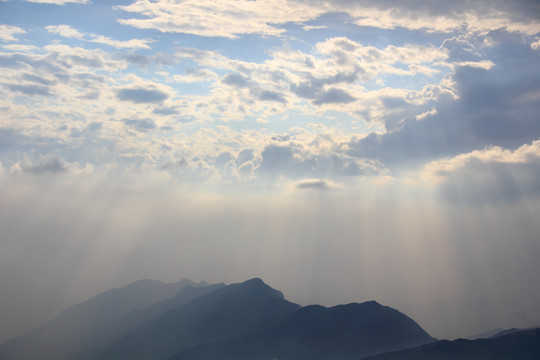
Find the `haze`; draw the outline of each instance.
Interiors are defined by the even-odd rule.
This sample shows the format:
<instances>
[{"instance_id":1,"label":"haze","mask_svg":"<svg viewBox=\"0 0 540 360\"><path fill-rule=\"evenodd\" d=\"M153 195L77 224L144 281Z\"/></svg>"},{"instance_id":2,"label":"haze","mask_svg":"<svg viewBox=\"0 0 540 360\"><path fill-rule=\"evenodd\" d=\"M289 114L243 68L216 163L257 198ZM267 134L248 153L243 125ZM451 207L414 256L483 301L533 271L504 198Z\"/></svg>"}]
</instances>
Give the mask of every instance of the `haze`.
<instances>
[{"instance_id":1,"label":"haze","mask_svg":"<svg viewBox=\"0 0 540 360\"><path fill-rule=\"evenodd\" d=\"M0 342L38 326L70 306L106 290L144 278L173 282L185 277L197 281L233 283L259 276L295 303L332 305L373 300L405 312L436 338L464 337L496 328L540 326L540 221L540 5L535 1L432 1L423 5L413 1L302 1L298 0L208 1L2 0L0 8Z\"/></svg>"}]
</instances>

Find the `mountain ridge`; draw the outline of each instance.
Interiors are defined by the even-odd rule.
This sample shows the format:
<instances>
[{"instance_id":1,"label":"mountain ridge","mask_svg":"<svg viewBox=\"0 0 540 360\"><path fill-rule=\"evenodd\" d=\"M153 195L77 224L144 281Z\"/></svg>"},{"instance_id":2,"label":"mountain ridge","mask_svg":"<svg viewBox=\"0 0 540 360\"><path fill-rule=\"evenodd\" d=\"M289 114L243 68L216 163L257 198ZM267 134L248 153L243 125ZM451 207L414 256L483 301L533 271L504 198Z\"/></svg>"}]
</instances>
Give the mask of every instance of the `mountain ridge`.
<instances>
[{"instance_id":1,"label":"mountain ridge","mask_svg":"<svg viewBox=\"0 0 540 360\"><path fill-rule=\"evenodd\" d=\"M196 283L185 278L175 283L165 283L155 280L146 279L140 280L122 287L107 290L83 302L74 305L61 312L50 321L27 333L11 339L0 345L0 360L12 360L35 358L61 360L68 360L74 358L82 360L91 358L93 353L101 351L100 347L108 340L103 338L103 331L108 331L109 327L129 312L148 307L172 297L185 286L205 287L205 282Z\"/></svg>"},{"instance_id":2,"label":"mountain ridge","mask_svg":"<svg viewBox=\"0 0 540 360\"><path fill-rule=\"evenodd\" d=\"M418 324L395 309L381 305L375 301L368 301L363 303L351 303L327 308L320 305L311 305L302 307L279 323L250 335L224 343L204 344L171 357L170 360L206 360L218 358L222 360L274 359L295 360L322 359L326 360L343 359L355 359L389 350L413 346L434 341Z\"/></svg>"},{"instance_id":3,"label":"mountain ridge","mask_svg":"<svg viewBox=\"0 0 540 360\"><path fill-rule=\"evenodd\" d=\"M183 279L176 283L166 284L154 280L144 279L120 288L108 290L63 311L50 322L30 333L0 346L0 360L23 360L35 358L42 360L164 360L173 359L270 360L274 358L296 360L353 360L386 351L407 348L435 340L413 320L397 310L384 306L373 300L360 303L350 303L327 307L316 305L301 306L288 301L281 291L272 288L259 278L253 278L243 282L226 285L220 284L195 283L188 279Z\"/></svg>"}]
</instances>

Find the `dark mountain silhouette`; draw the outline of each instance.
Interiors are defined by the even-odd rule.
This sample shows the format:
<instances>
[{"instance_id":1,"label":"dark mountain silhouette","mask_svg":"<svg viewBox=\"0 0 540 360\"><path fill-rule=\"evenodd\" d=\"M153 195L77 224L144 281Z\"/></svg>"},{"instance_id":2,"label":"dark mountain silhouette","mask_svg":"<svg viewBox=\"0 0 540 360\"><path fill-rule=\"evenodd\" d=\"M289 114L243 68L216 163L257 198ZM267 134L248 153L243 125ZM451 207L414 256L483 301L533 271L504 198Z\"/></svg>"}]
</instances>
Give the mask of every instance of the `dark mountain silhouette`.
<instances>
[{"instance_id":1,"label":"dark mountain silhouette","mask_svg":"<svg viewBox=\"0 0 540 360\"><path fill-rule=\"evenodd\" d=\"M141 280L122 288L109 290L92 298L85 302L74 306L60 313L56 318L30 333L15 338L0 346L0 360L40 359L47 360L89 359L103 351L124 332L132 326L167 310L167 306L174 306L174 301L181 303L183 298L186 302L194 298L197 293L204 294L205 283L196 284L186 278L176 283L167 284L151 280ZM171 298L176 294L178 295L166 303L155 304ZM145 312L140 310L156 304ZM182 292L185 287L186 291Z\"/></svg>"},{"instance_id":2,"label":"dark mountain silhouette","mask_svg":"<svg viewBox=\"0 0 540 360\"><path fill-rule=\"evenodd\" d=\"M143 324L130 333L126 335L116 344L95 359L102 360L115 360L120 359L141 360L145 359L152 360L166 359L179 352L205 343L227 341L257 331L266 326L297 310L300 306L285 300L282 293L269 287L261 279L253 279L242 283L226 286L195 299L179 308L168 312Z\"/></svg>"},{"instance_id":3,"label":"dark mountain silhouette","mask_svg":"<svg viewBox=\"0 0 540 360\"><path fill-rule=\"evenodd\" d=\"M453 341L443 340L413 348L384 354L368 358L364 360L476 360L512 360L516 359L523 360L536 360L540 359L540 328L525 330L491 338L474 340L458 339Z\"/></svg>"},{"instance_id":4,"label":"dark mountain silhouette","mask_svg":"<svg viewBox=\"0 0 540 360\"><path fill-rule=\"evenodd\" d=\"M156 281L142 280L124 288L110 290L63 312L53 320L29 334L13 339L0 347L0 360L117 360L121 359L140 360L179 360L198 359L245 360L249 359L340 360L357 359L386 351L401 349L434 341L418 324L398 311L374 302L356 303L328 308L316 305L302 307L286 300L282 293L269 287L260 279L252 279L245 282L226 286L222 284L208 285L204 283L197 284L186 279L174 284L164 284Z\"/></svg>"},{"instance_id":5,"label":"dark mountain silhouette","mask_svg":"<svg viewBox=\"0 0 540 360\"><path fill-rule=\"evenodd\" d=\"M417 323L396 310L381 305L374 301L359 304L355 303L327 308L315 305L301 308L279 323L257 333L225 343L203 345L176 355L171 360L204 360L208 359L233 360L270 360L274 359L287 360L319 359L323 360L356 359L390 350L401 349L434 341Z\"/></svg>"}]
</instances>

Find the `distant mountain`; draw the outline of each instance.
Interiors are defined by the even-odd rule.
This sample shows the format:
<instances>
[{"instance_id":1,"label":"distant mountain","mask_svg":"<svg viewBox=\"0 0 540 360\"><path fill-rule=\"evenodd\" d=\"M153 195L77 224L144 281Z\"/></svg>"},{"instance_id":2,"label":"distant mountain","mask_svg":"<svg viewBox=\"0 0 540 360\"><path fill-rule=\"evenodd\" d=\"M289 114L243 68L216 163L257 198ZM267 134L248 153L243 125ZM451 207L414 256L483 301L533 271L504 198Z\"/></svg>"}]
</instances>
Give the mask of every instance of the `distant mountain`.
<instances>
[{"instance_id":1,"label":"distant mountain","mask_svg":"<svg viewBox=\"0 0 540 360\"><path fill-rule=\"evenodd\" d=\"M300 309L277 324L261 331L229 342L217 344L205 344L176 355L170 360L208 360L212 359L227 360L306 360L310 359L331 360L361 359L363 357L391 350L401 349L434 341L417 323L396 310L381 305L374 301L359 304L355 303L327 308L320 306L308 306Z\"/></svg>"},{"instance_id":2,"label":"distant mountain","mask_svg":"<svg viewBox=\"0 0 540 360\"><path fill-rule=\"evenodd\" d=\"M434 341L418 324L400 312L372 301L338 306L328 308L316 305L302 307L286 300L282 294L257 278L233 285L197 283L185 279L175 284L164 284L157 281L142 280L120 289L109 290L63 312L50 322L28 334L9 341L0 347L0 360L180 360L275 360L358 360L374 354L416 346Z\"/></svg>"},{"instance_id":3,"label":"distant mountain","mask_svg":"<svg viewBox=\"0 0 540 360\"><path fill-rule=\"evenodd\" d=\"M521 329L513 328L510 329L502 330L490 336L490 338L494 338L510 334L515 333L521 331Z\"/></svg>"},{"instance_id":4,"label":"distant mountain","mask_svg":"<svg viewBox=\"0 0 540 360\"><path fill-rule=\"evenodd\" d=\"M540 328L525 330L509 334L486 339L471 340L459 339L453 341L443 340L413 348L384 354L368 358L364 360L476 360L536 360L540 359Z\"/></svg>"},{"instance_id":5,"label":"distant mountain","mask_svg":"<svg viewBox=\"0 0 540 360\"><path fill-rule=\"evenodd\" d=\"M267 326L296 311L300 306L285 300L282 293L269 287L261 279L253 279L242 283L226 286L195 299L179 308L168 312L143 324L125 336L116 344L95 359L100 360L116 360L120 359L141 360L165 360L175 354L187 349L206 343L226 341L258 331Z\"/></svg>"},{"instance_id":6,"label":"distant mountain","mask_svg":"<svg viewBox=\"0 0 540 360\"><path fill-rule=\"evenodd\" d=\"M206 283L196 284L186 278L176 283L167 284L151 280L141 280L122 288L109 290L92 298L85 302L74 306L60 313L56 318L30 333L14 338L0 346L0 360L21 360L25 359L58 360L76 359L81 360L89 359L104 350L126 327L130 328L132 324L144 320L147 315L135 311L142 309L171 298L185 287L204 289ZM155 310L159 314L159 304L158 306ZM191 293L188 300L194 298Z\"/></svg>"},{"instance_id":7,"label":"distant mountain","mask_svg":"<svg viewBox=\"0 0 540 360\"><path fill-rule=\"evenodd\" d=\"M497 328L490 331L479 334L465 338L468 340L486 339L489 338L501 336L520 331L521 329L514 328L508 329Z\"/></svg>"},{"instance_id":8,"label":"distant mountain","mask_svg":"<svg viewBox=\"0 0 540 360\"><path fill-rule=\"evenodd\" d=\"M483 339L491 337L503 331L505 331L506 330L501 328L497 328L492 330L481 333L471 336L466 337L467 340L472 340Z\"/></svg>"}]
</instances>

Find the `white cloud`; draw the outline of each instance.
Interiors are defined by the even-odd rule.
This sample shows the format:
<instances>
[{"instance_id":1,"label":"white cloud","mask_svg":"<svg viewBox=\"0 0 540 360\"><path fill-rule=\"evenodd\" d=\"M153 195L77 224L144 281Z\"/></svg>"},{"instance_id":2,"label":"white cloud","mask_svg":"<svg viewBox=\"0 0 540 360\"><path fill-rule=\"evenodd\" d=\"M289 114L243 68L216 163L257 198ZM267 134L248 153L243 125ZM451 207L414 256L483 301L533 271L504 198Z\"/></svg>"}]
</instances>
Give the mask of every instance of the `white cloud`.
<instances>
[{"instance_id":1,"label":"white cloud","mask_svg":"<svg viewBox=\"0 0 540 360\"><path fill-rule=\"evenodd\" d=\"M220 36L233 38L243 34L259 34L267 36L277 36L285 31L278 26L289 22L302 23L316 19L322 14L332 12L347 12L359 26L373 26L386 29L401 27L413 30L422 30L430 32L477 31L500 29L532 35L540 33L540 21L533 14L537 10L525 1L513 7L501 2L470 1L461 1L453 5L450 12L447 2L434 1L427 5L419 6L417 2L381 2L340 0L330 1L258 0L254 1L240 0L242 1L227 0L217 3L207 0L168 1L162 0L151 2L138 0L132 4L118 7L124 11L143 15L143 18L134 18L120 19L120 23L146 29L156 29L163 32L189 33L204 36ZM316 25L308 25L303 28L307 30L318 28Z\"/></svg>"},{"instance_id":2,"label":"white cloud","mask_svg":"<svg viewBox=\"0 0 540 360\"><path fill-rule=\"evenodd\" d=\"M427 183L434 184L444 197L453 201L462 202L475 202L492 203L502 201L511 201L540 198L540 184L538 180L540 173L540 139L529 144L525 144L514 150L510 150L499 147L489 147L485 149L459 155L452 158L443 159L434 161L424 166L420 179Z\"/></svg>"},{"instance_id":3,"label":"white cloud","mask_svg":"<svg viewBox=\"0 0 540 360\"><path fill-rule=\"evenodd\" d=\"M31 45L14 44L11 44L7 45L3 45L2 48L3 48L10 51L19 52L32 52L38 50L39 48L35 46Z\"/></svg>"},{"instance_id":4,"label":"white cloud","mask_svg":"<svg viewBox=\"0 0 540 360\"><path fill-rule=\"evenodd\" d=\"M47 31L54 34L69 38L82 40L90 42L98 43L110 46L116 48L120 49L129 48L136 48L149 49L148 43L152 42L148 40L138 39L133 39L125 41L115 40L105 36L88 33L82 33L68 25L52 25L50 26L46 26Z\"/></svg>"},{"instance_id":5,"label":"white cloud","mask_svg":"<svg viewBox=\"0 0 540 360\"><path fill-rule=\"evenodd\" d=\"M125 11L143 15L143 18L120 19L120 23L146 29L156 29L162 32L188 33L204 36L217 36L233 38L243 34L258 34L270 36L279 35L285 31L274 25L289 22L301 22L313 19L324 12L323 9L283 0L259 0L255 1L243 0L226 0L218 2L207 0L170 1L162 0L152 2L137 0L133 4L117 7Z\"/></svg>"},{"instance_id":6,"label":"white cloud","mask_svg":"<svg viewBox=\"0 0 540 360\"><path fill-rule=\"evenodd\" d=\"M0 24L0 41L6 42L17 41L19 40L13 35L25 34L26 32L25 30L19 27L10 25L2 24Z\"/></svg>"},{"instance_id":7,"label":"white cloud","mask_svg":"<svg viewBox=\"0 0 540 360\"><path fill-rule=\"evenodd\" d=\"M429 181L443 181L454 173L461 171L474 171L474 167L480 164L528 164L540 166L540 140L536 140L529 144L525 144L513 151L497 146L489 147L485 149L473 151L469 153L459 155L452 158L438 160L430 163L425 166L423 172L423 178Z\"/></svg>"}]
</instances>

